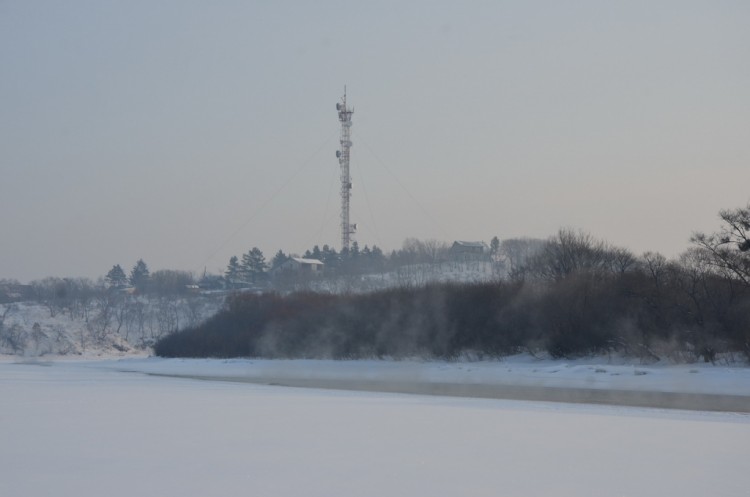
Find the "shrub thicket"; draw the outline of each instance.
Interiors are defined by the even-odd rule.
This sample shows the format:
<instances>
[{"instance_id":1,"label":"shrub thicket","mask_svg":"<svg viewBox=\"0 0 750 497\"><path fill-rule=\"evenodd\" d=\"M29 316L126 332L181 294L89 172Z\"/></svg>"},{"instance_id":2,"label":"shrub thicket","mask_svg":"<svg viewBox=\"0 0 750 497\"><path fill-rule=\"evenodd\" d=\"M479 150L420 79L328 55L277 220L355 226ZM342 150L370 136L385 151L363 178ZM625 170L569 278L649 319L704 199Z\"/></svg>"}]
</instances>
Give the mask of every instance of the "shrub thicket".
<instances>
[{"instance_id":1,"label":"shrub thicket","mask_svg":"<svg viewBox=\"0 0 750 497\"><path fill-rule=\"evenodd\" d=\"M497 357L527 350L545 350L555 358L614 351L645 357L679 354L712 360L718 352L739 351L747 353L750 324L750 297L745 291L728 298L730 283L718 277L707 277L699 291L686 282L684 272L673 269L672 273L657 281L641 270L604 276L581 272L550 282L532 280L483 284L444 284L415 289L400 288L360 295L340 295L301 293L282 296L275 294L238 294L231 297L225 309L206 322L165 337L156 344L156 355L171 357L249 357L324 358L403 357L419 356L451 359L467 354Z\"/></svg>"},{"instance_id":2,"label":"shrub thicket","mask_svg":"<svg viewBox=\"0 0 750 497\"><path fill-rule=\"evenodd\" d=\"M646 253L640 258L581 233L563 229L513 268L510 280L480 284L431 284L418 288L398 288L360 295L337 295L313 293L247 295L232 295L225 309L203 324L166 337L155 345L158 356L239 356L340 358L425 356L450 359L466 354L500 356L524 350L545 350L555 358L615 351L651 359L669 355L713 361L720 352L740 352L750 359L750 207L720 212L725 227L714 235L695 234L692 247L678 261L668 261L660 254Z\"/></svg>"}]
</instances>

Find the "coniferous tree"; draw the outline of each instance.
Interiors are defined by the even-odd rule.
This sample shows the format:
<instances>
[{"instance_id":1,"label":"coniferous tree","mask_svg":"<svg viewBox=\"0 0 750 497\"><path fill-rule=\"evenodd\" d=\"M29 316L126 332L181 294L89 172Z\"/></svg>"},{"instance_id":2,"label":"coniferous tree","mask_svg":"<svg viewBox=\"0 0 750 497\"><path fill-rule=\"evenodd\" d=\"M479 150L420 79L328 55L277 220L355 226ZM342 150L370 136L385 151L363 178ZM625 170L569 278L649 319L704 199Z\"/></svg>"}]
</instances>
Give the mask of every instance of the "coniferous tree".
<instances>
[{"instance_id":1,"label":"coniferous tree","mask_svg":"<svg viewBox=\"0 0 750 497\"><path fill-rule=\"evenodd\" d=\"M326 244L323 246L321 254L322 259L320 260L329 268L336 267L339 261L339 255L334 248Z\"/></svg>"},{"instance_id":2,"label":"coniferous tree","mask_svg":"<svg viewBox=\"0 0 750 497\"><path fill-rule=\"evenodd\" d=\"M237 256L232 256L229 261L227 268L225 272L225 278L229 287L232 288L236 285L240 278L240 266Z\"/></svg>"},{"instance_id":3,"label":"coniferous tree","mask_svg":"<svg viewBox=\"0 0 750 497\"><path fill-rule=\"evenodd\" d=\"M385 259L385 256L382 250L377 245L373 245L371 249L371 254L373 258Z\"/></svg>"},{"instance_id":4,"label":"coniferous tree","mask_svg":"<svg viewBox=\"0 0 750 497\"><path fill-rule=\"evenodd\" d=\"M125 273L119 264L115 264L112 268L107 274L105 278L110 288L122 288L126 286L128 281L127 277Z\"/></svg>"},{"instance_id":5,"label":"coniferous tree","mask_svg":"<svg viewBox=\"0 0 750 497\"><path fill-rule=\"evenodd\" d=\"M311 254L311 258L313 259L320 260L322 259L322 253L318 245L315 245L312 250Z\"/></svg>"},{"instance_id":6,"label":"coniferous tree","mask_svg":"<svg viewBox=\"0 0 750 497\"><path fill-rule=\"evenodd\" d=\"M372 258L372 253L370 248L366 244L361 252L361 259L360 266L364 272L369 272L373 271Z\"/></svg>"},{"instance_id":7,"label":"coniferous tree","mask_svg":"<svg viewBox=\"0 0 750 497\"><path fill-rule=\"evenodd\" d=\"M275 255L271 263L271 269L277 269L287 261L291 258L285 254L281 249Z\"/></svg>"},{"instance_id":8,"label":"coniferous tree","mask_svg":"<svg viewBox=\"0 0 750 497\"><path fill-rule=\"evenodd\" d=\"M146 287L149 280L149 270L146 264L143 259L139 259L131 271L129 279L130 285L142 291Z\"/></svg>"},{"instance_id":9,"label":"coniferous tree","mask_svg":"<svg viewBox=\"0 0 750 497\"><path fill-rule=\"evenodd\" d=\"M372 269L379 272L384 270L387 261L386 257L381 249L377 245L373 245L370 255L371 265Z\"/></svg>"},{"instance_id":10,"label":"coniferous tree","mask_svg":"<svg viewBox=\"0 0 750 497\"><path fill-rule=\"evenodd\" d=\"M240 280L244 283L249 283L251 280L251 272L250 268L251 264L251 250L247 251L249 252L243 254L241 259L239 272L240 276Z\"/></svg>"},{"instance_id":11,"label":"coniferous tree","mask_svg":"<svg viewBox=\"0 0 750 497\"><path fill-rule=\"evenodd\" d=\"M263 273L269 268L264 255L260 249L255 246L251 251L253 264L252 267L254 273L259 274Z\"/></svg>"},{"instance_id":12,"label":"coniferous tree","mask_svg":"<svg viewBox=\"0 0 750 497\"><path fill-rule=\"evenodd\" d=\"M256 283L261 280L267 268L265 258L261 250L256 247L254 247L243 255L240 270L242 277L247 283Z\"/></svg>"},{"instance_id":13,"label":"coniferous tree","mask_svg":"<svg viewBox=\"0 0 750 497\"><path fill-rule=\"evenodd\" d=\"M490 246L490 254L494 261L498 256L500 247L500 242L497 236L495 236L491 239Z\"/></svg>"}]
</instances>

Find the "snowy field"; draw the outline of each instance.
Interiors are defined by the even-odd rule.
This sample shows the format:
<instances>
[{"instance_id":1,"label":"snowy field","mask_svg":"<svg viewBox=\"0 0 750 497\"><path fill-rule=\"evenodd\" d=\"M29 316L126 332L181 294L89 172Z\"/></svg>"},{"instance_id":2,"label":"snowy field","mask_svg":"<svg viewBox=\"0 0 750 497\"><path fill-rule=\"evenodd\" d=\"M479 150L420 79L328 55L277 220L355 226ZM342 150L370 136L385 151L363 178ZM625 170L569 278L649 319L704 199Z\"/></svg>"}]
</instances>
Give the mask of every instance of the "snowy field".
<instances>
[{"instance_id":1,"label":"snowy field","mask_svg":"<svg viewBox=\"0 0 750 497\"><path fill-rule=\"evenodd\" d=\"M519 362L446 364L356 362L348 363L293 361L218 361L135 359L113 361L16 363L11 359L0 361L0 494L11 496L191 496L224 495L279 496L683 496L747 496L750 415L727 412L710 412L293 388L255 384L147 375L142 372L223 377L247 376L261 368L275 375L333 377L356 375L374 377L416 375L421 379L499 381L501 367L529 381L587 382L590 376L602 384L626 377L632 385L701 389L723 388L724 393L748 393L747 368L645 368L646 374L635 373L633 366Z\"/></svg>"}]
</instances>

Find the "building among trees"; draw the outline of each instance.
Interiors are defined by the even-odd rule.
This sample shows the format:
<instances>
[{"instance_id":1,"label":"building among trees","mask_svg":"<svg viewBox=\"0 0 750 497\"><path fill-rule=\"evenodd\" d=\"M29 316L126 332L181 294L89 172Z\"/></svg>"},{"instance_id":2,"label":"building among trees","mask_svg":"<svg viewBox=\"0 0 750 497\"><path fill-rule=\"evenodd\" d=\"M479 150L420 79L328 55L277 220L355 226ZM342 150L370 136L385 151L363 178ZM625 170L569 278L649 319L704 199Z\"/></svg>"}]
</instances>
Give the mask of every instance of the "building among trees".
<instances>
[{"instance_id":1,"label":"building among trees","mask_svg":"<svg viewBox=\"0 0 750 497\"><path fill-rule=\"evenodd\" d=\"M451 247L450 252L452 258L458 260L475 259L487 256L491 252L489 247L484 241L455 241Z\"/></svg>"},{"instance_id":2,"label":"building among trees","mask_svg":"<svg viewBox=\"0 0 750 497\"><path fill-rule=\"evenodd\" d=\"M276 269L276 274L290 273L302 275L318 276L323 274L325 264L319 260L315 259L305 258L291 257L282 264Z\"/></svg>"}]
</instances>

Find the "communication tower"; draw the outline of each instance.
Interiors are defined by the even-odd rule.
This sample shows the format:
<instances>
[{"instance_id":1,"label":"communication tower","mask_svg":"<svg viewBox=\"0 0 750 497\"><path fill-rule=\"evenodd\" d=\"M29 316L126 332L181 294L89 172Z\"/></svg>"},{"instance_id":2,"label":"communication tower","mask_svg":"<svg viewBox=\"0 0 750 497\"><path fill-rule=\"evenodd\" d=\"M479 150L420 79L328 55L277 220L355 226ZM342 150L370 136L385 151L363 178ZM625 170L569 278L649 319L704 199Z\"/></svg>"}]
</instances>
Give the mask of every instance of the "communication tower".
<instances>
[{"instance_id":1,"label":"communication tower","mask_svg":"<svg viewBox=\"0 0 750 497\"><path fill-rule=\"evenodd\" d=\"M350 164L351 130L353 109L347 108L346 95L346 86L341 102L336 104L336 108L338 112L338 117L341 124L340 144L341 148L335 152L340 164L341 196L341 250L349 250L350 246L351 237L356 231L358 225L350 223L350 203L352 184L350 176Z\"/></svg>"}]
</instances>

